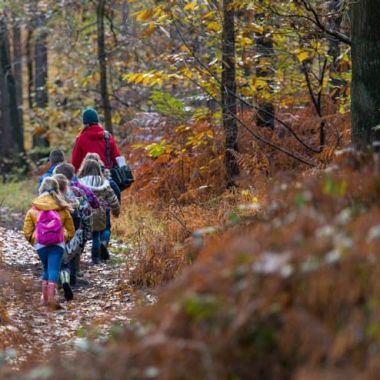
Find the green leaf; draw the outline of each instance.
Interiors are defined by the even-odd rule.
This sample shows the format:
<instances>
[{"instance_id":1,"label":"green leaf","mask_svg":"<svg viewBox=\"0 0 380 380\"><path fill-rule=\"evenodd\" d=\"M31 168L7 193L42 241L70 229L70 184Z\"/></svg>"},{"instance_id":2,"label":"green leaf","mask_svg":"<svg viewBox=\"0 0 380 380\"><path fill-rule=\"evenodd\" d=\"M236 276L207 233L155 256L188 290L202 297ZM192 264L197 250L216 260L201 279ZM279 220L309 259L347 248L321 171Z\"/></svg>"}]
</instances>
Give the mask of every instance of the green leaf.
<instances>
[{"instance_id":1,"label":"green leaf","mask_svg":"<svg viewBox=\"0 0 380 380\"><path fill-rule=\"evenodd\" d=\"M166 92L155 90L150 97L150 101L161 114L175 120L183 121L186 116L185 104L181 101L172 96L171 94Z\"/></svg>"}]
</instances>

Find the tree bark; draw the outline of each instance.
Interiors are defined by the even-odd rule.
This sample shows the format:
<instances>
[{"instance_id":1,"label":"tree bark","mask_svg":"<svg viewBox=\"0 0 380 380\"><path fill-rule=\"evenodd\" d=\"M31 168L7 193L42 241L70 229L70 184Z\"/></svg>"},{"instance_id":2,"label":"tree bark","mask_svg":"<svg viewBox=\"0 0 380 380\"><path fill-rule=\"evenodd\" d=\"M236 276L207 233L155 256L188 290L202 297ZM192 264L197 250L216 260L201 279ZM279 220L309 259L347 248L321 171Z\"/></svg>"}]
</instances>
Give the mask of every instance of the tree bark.
<instances>
[{"instance_id":1,"label":"tree bark","mask_svg":"<svg viewBox=\"0 0 380 380\"><path fill-rule=\"evenodd\" d=\"M8 110L10 101L9 96L7 85L6 76L10 68L8 57L8 48L6 23L5 22L4 17L0 16L0 156L1 162L5 156L9 155L12 148L13 143L12 139L11 126L10 114Z\"/></svg>"},{"instance_id":2,"label":"tree bark","mask_svg":"<svg viewBox=\"0 0 380 380\"><path fill-rule=\"evenodd\" d=\"M48 56L47 41L46 22L45 17L42 13L37 16L37 33L35 45L35 86L36 106L39 108L45 108L48 104L47 79L48 81Z\"/></svg>"},{"instance_id":3,"label":"tree bark","mask_svg":"<svg viewBox=\"0 0 380 380\"><path fill-rule=\"evenodd\" d=\"M224 18L222 40L222 75L221 90L222 104L223 124L225 132L225 158L226 180L227 187L234 186L234 179L239 173L239 166L237 160L236 153L238 150L238 133L236 117L237 111L236 82L235 44L235 13L231 6L234 0L223 0L223 12Z\"/></svg>"},{"instance_id":4,"label":"tree bark","mask_svg":"<svg viewBox=\"0 0 380 380\"><path fill-rule=\"evenodd\" d=\"M34 83L33 66L32 49L32 45L33 29L29 26L27 32L26 45L26 49L25 47L26 52L27 74L27 78L28 100L28 104L30 111L33 107L33 93Z\"/></svg>"},{"instance_id":5,"label":"tree bark","mask_svg":"<svg viewBox=\"0 0 380 380\"><path fill-rule=\"evenodd\" d=\"M17 103L16 88L14 77L11 68L9 49L9 42L7 26L5 17L1 17L0 20L0 152L2 158L7 157L8 159L15 153L24 152L22 128L20 122Z\"/></svg>"},{"instance_id":6,"label":"tree bark","mask_svg":"<svg viewBox=\"0 0 380 380\"><path fill-rule=\"evenodd\" d=\"M377 0L362 0L359 2L352 2L351 6L352 14L352 86L351 84L352 102L351 106L352 114L352 140L353 144L357 149L366 150L371 147L375 141L380 141L380 130L376 127L380 125L380 25L380 8Z\"/></svg>"},{"instance_id":7,"label":"tree bark","mask_svg":"<svg viewBox=\"0 0 380 380\"><path fill-rule=\"evenodd\" d=\"M105 127L109 132L113 132L112 122L111 107L109 97L107 79L107 62L105 40L105 31L104 22L105 12L105 8L106 0L99 0L97 8L97 34L98 56L100 75L100 88L102 103L104 114Z\"/></svg>"},{"instance_id":8,"label":"tree bark","mask_svg":"<svg viewBox=\"0 0 380 380\"><path fill-rule=\"evenodd\" d=\"M35 46L34 50L35 56L35 76L34 80L35 88L35 106L39 108L46 108L48 104L48 91L47 87L48 75L48 53L47 42L46 19L44 13L39 13L36 17L37 35L35 41ZM46 133L35 133L33 137L33 146L45 147L49 146L49 142L45 134Z\"/></svg>"},{"instance_id":9,"label":"tree bark","mask_svg":"<svg viewBox=\"0 0 380 380\"><path fill-rule=\"evenodd\" d=\"M256 78L259 79L265 80L268 86L268 91L271 93L273 83L270 79L272 75L269 63L273 56L273 40L271 34L265 25L265 14L260 12L255 15L255 20L257 24L262 26L264 30L262 33L255 33L256 58L255 57L256 71ZM256 126L263 127L274 129L275 125L275 112L273 104L269 101L258 99L257 105L258 107L256 115ZM262 5L262 0L260 0L258 4Z\"/></svg>"},{"instance_id":10,"label":"tree bark","mask_svg":"<svg viewBox=\"0 0 380 380\"><path fill-rule=\"evenodd\" d=\"M15 81L16 87L17 105L19 110L20 118L21 125L23 125L23 93L22 88L23 84L22 77L22 52L21 33L21 29L19 25L14 20L13 25L13 62Z\"/></svg>"}]
</instances>

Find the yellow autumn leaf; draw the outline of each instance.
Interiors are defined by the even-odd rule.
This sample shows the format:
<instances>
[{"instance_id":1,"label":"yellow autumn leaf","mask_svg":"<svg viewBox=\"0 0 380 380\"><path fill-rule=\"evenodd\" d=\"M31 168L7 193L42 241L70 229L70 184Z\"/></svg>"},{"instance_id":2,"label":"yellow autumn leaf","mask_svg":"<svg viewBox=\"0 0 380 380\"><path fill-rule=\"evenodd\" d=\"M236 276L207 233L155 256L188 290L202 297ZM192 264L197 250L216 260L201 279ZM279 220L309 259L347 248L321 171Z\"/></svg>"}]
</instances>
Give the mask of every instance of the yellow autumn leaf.
<instances>
[{"instance_id":1,"label":"yellow autumn leaf","mask_svg":"<svg viewBox=\"0 0 380 380\"><path fill-rule=\"evenodd\" d=\"M297 56L300 62L302 62L307 59L309 58L309 52L305 51L301 51L301 52L297 54Z\"/></svg>"},{"instance_id":2,"label":"yellow autumn leaf","mask_svg":"<svg viewBox=\"0 0 380 380\"><path fill-rule=\"evenodd\" d=\"M115 112L112 116L112 123L115 125L121 124L120 123L122 119L121 114L116 112L116 114Z\"/></svg>"},{"instance_id":3,"label":"yellow autumn leaf","mask_svg":"<svg viewBox=\"0 0 380 380\"><path fill-rule=\"evenodd\" d=\"M136 20L139 21L146 21L150 19L154 13L154 9L146 9L148 10L143 10L135 13Z\"/></svg>"},{"instance_id":4,"label":"yellow autumn leaf","mask_svg":"<svg viewBox=\"0 0 380 380\"><path fill-rule=\"evenodd\" d=\"M195 10L197 7L197 3L195 2L191 2L187 4L186 4L184 8L185 11L190 10Z\"/></svg>"},{"instance_id":5,"label":"yellow autumn leaf","mask_svg":"<svg viewBox=\"0 0 380 380\"><path fill-rule=\"evenodd\" d=\"M258 88L263 88L267 87L267 81L263 79L257 78L255 81L254 87L257 89Z\"/></svg>"},{"instance_id":6,"label":"yellow autumn leaf","mask_svg":"<svg viewBox=\"0 0 380 380\"><path fill-rule=\"evenodd\" d=\"M220 29L220 23L213 21L211 21L206 24L206 28L211 31L219 31Z\"/></svg>"}]
</instances>

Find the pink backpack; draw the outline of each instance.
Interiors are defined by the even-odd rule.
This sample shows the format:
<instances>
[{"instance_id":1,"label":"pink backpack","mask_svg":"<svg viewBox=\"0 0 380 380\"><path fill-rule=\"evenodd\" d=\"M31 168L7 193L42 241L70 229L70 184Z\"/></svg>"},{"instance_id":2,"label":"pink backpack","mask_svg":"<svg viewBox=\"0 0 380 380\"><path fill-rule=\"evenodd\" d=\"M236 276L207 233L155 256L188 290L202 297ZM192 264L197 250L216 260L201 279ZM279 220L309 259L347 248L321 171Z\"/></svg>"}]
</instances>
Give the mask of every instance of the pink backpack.
<instances>
[{"instance_id":1,"label":"pink backpack","mask_svg":"<svg viewBox=\"0 0 380 380\"><path fill-rule=\"evenodd\" d=\"M60 216L58 212L53 210L46 211L39 211L35 232L36 239L36 243L43 245L55 245L60 244L64 242L64 230L62 222Z\"/></svg>"}]
</instances>

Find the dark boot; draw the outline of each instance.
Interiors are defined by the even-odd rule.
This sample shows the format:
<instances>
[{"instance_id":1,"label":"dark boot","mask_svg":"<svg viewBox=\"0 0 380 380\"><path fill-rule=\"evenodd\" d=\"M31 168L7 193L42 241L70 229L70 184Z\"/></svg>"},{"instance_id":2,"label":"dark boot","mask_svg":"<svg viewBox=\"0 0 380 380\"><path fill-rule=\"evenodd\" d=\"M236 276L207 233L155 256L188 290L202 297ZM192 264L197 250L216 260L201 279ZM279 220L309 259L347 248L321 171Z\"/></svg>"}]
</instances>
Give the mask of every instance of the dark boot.
<instances>
[{"instance_id":1,"label":"dark boot","mask_svg":"<svg viewBox=\"0 0 380 380\"><path fill-rule=\"evenodd\" d=\"M108 249L106 245L102 244L100 246L100 257L102 261L106 261L110 259L110 257Z\"/></svg>"},{"instance_id":2,"label":"dark boot","mask_svg":"<svg viewBox=\"0 0 380 380\"><path fill-rule=\"evenodd\" d=\"M69 271L65 270L62 270L60 274L60 278L62 285L62 286L64 293L64 297L66 301L71 301L74 297L73 292L70 285L70 275Z\"/></svg>"},{"instance_id":3,"label":"dark boot","mask_svg":"<svg viewBox=\"0 0 380 380\"><path fill-rule=\"evenodd\" d=\"M91 255L92 259L92 263L95 265L100 264L100 249L92 248Z\"/></svg>"}]
</instances>

